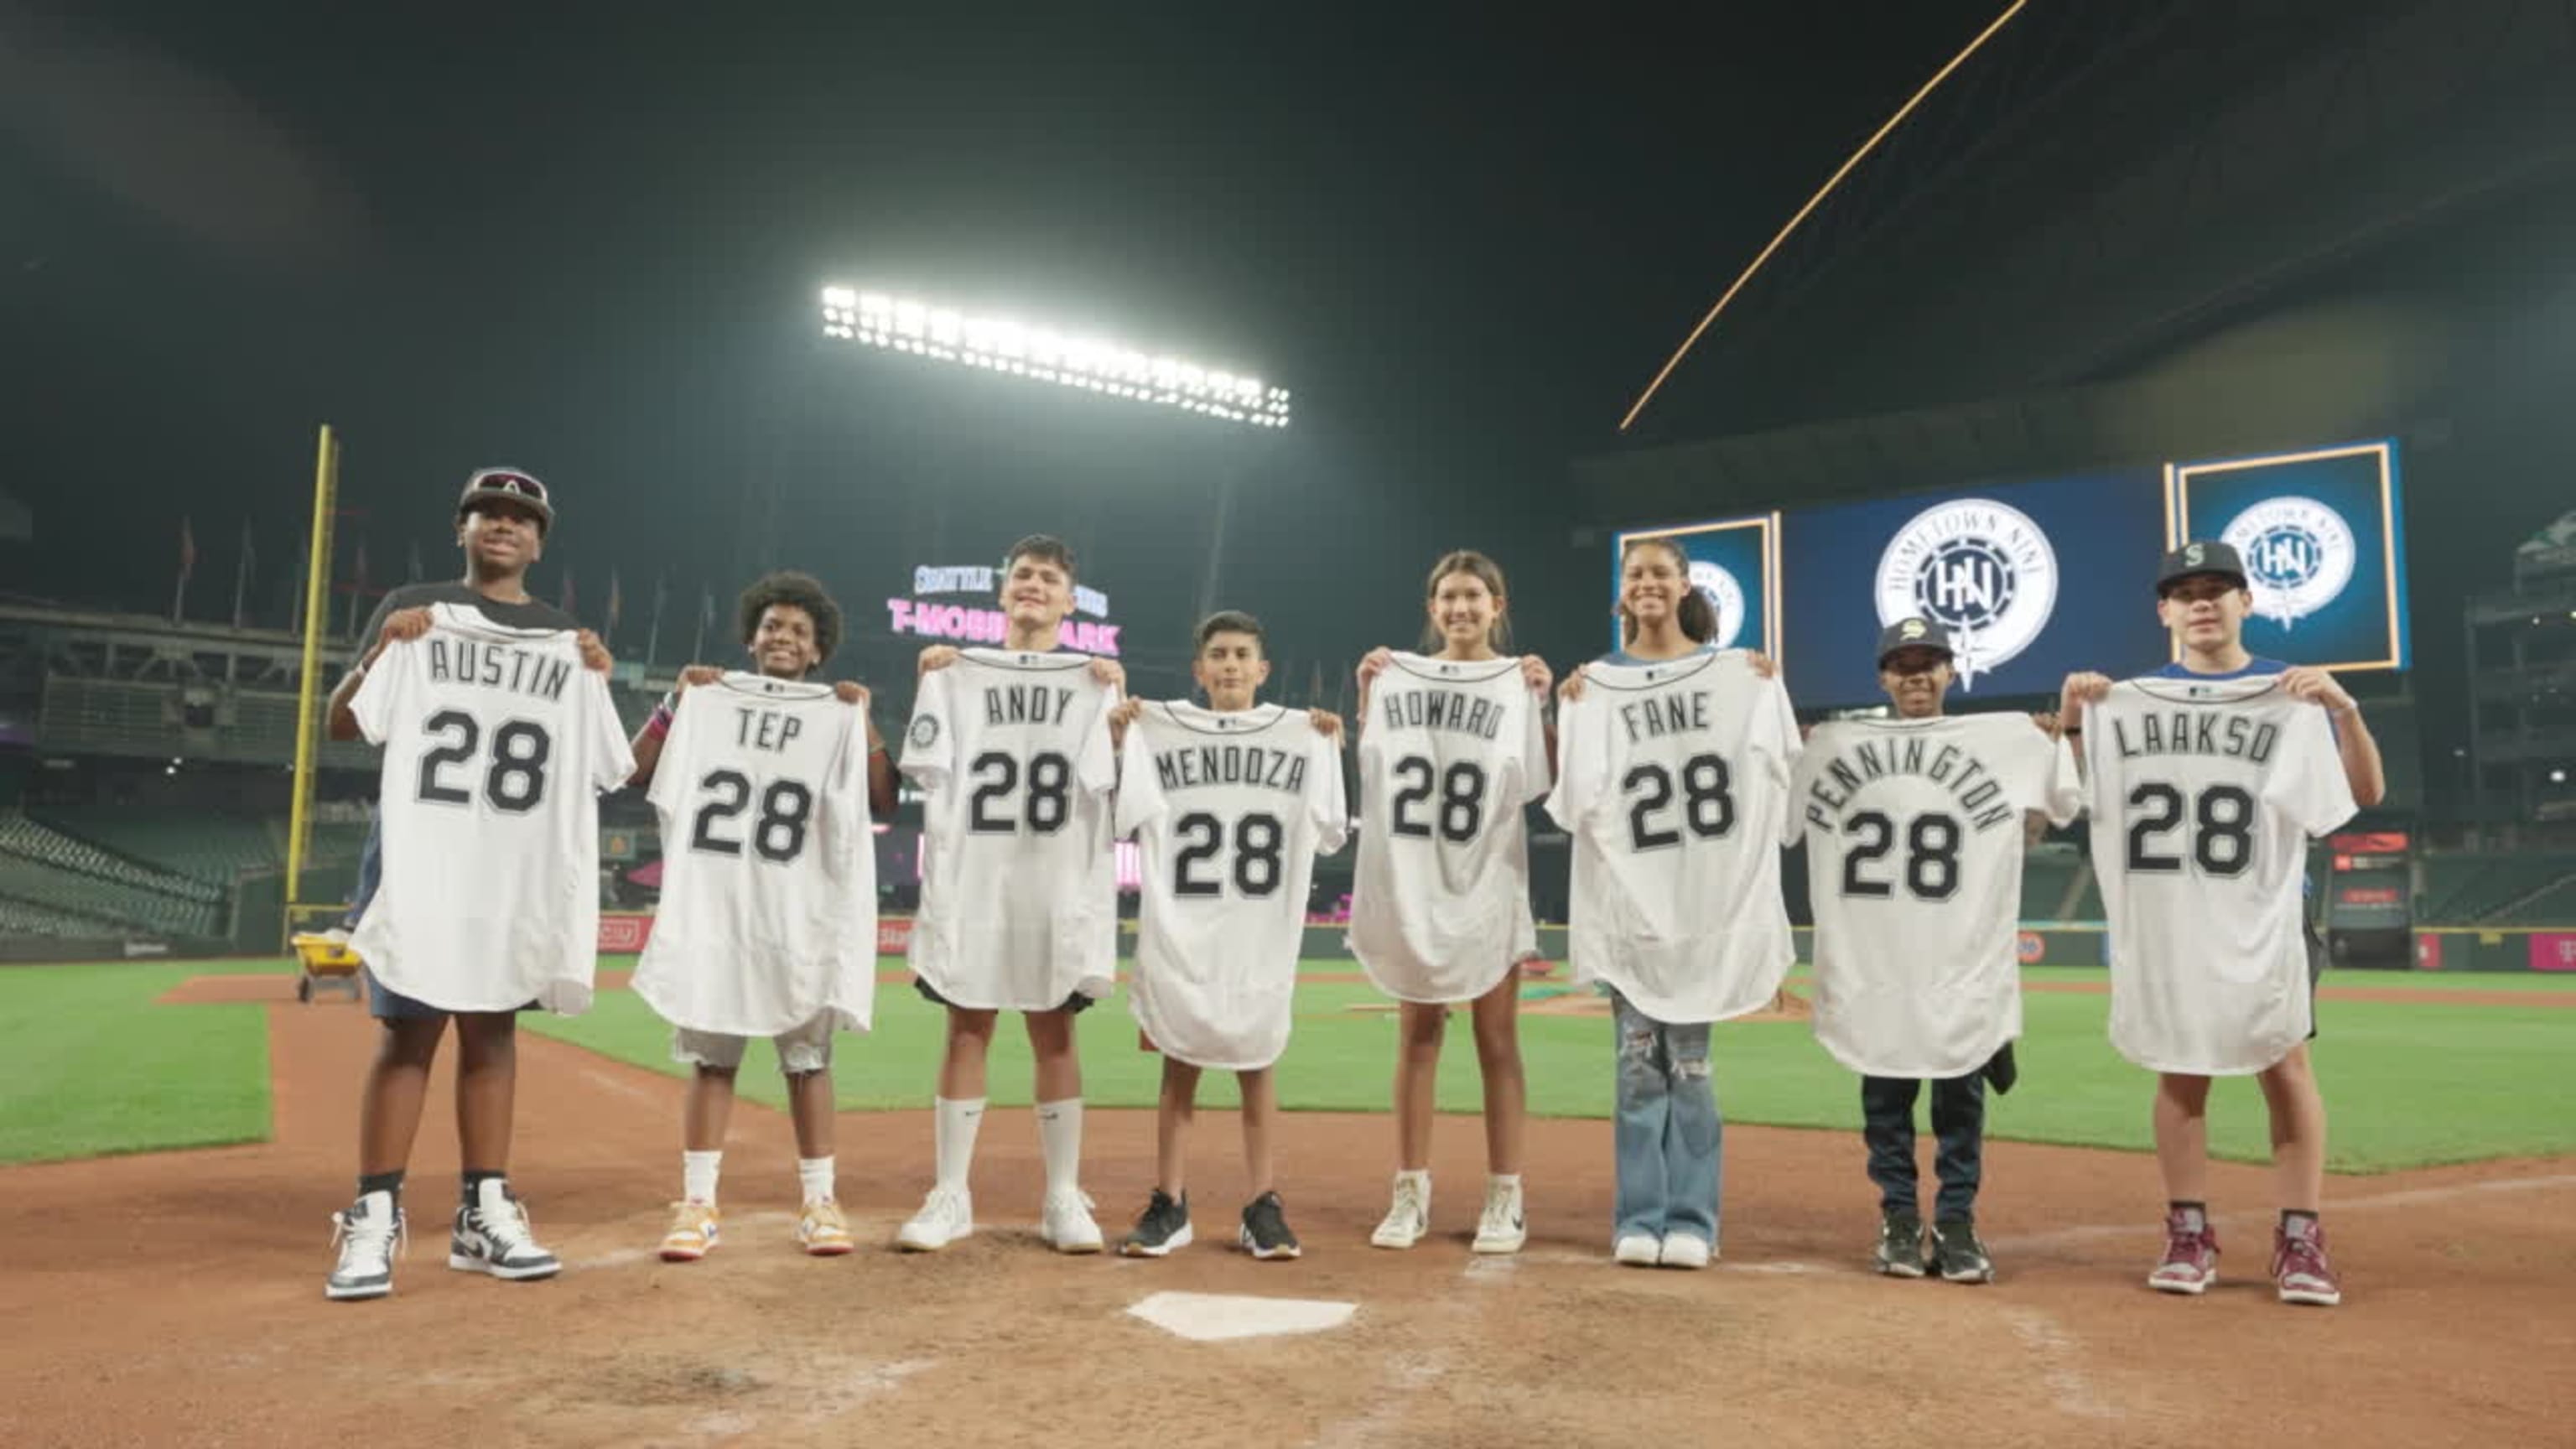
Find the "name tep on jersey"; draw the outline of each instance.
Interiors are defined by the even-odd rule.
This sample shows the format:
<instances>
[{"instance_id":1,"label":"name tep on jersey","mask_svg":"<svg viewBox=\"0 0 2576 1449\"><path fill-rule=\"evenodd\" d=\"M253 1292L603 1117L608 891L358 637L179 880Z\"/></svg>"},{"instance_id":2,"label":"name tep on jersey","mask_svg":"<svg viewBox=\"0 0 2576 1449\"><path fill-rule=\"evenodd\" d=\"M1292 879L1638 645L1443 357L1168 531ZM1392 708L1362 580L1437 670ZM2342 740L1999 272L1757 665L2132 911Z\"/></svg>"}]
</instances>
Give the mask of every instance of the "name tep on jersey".
<instances>
[{"instance_id":1,"label":"name tep on jersey","mask_svg":"<svg viewBox=\"0 0 2576 1449\"><path fill-rule=\"evenodd\" d=\"M477 686L559 701L572 678L574 663L561 657L550 657L517 645L432 634L423 639L428 677L434 683Z\"/></svg>"},{"instance_id":2,"label":"name tep on jersey","mask_svg":"<svg viewBox=\"0 0 2576 1449\"><path fill-rule=\"evenodd\" d=\"M1808 824L1831 831L1839 829L1842 815L1867 785L1894 777L1918 777L1945 788L1968 815L1972 828L1982 831L2019 818L2020 813L1989 765L1955 745L1916 738L1860 740L1833 758L1809 788L1803 807Z\"/></svg>"}]
</instances>

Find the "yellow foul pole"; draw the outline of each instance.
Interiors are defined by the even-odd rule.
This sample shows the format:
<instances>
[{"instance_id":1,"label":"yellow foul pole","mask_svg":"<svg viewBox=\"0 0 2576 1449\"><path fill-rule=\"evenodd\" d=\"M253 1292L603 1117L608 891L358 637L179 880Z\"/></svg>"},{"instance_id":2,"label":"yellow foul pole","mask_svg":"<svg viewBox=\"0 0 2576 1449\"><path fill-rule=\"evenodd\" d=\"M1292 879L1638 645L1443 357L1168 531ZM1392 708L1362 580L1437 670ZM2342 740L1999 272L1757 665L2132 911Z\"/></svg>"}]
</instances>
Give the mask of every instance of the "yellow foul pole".
<instances>
[{"instance_id":1,"label":"yellow foul pole","mask_svg":"<svg viewBox=\"0 0 2576 1449\"><path fill-rule=\"evenodd\" d=\"M298 716L285 894L291 922L294 907L301 902L301 873L309 851L315 766L323 728L322 645L327 626L333 524L340 442L327 423L319 428L315 466L311 544L305 592Z\"/></svg>"}]
</instances>

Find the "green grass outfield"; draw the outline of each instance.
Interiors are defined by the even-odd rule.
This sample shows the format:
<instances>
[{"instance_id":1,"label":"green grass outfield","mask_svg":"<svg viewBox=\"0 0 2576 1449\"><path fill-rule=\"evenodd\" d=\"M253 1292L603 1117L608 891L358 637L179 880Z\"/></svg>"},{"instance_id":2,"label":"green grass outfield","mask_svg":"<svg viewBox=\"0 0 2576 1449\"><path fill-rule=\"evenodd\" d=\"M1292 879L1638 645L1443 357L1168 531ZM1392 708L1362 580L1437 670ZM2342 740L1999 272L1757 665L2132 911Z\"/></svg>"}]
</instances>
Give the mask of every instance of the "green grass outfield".
<instances>
[{"instance_id":1,"label":"green grass outfield","mask_svg":"<svg viewBox=\"0 0 2576 1449\"><path fill-rule=\"evenodd\" d=\"M154 998L192 975L292 969L283 960L0 968L0 1163L257 1140L268 1130L264 1006L151 1006ZM2369 1172L2493 1157L2576 1153L2576 1007L2324 1001L2317 1059L2332 1113L2332 1166L2339 1172ZM2038 990L2026 994L2021 1086L1991 1105L1990 1133L2003 1138L2146 1151L2151 1078L2114 1055L2104 1035L2106 995ZM1858 1130L1857 1080L1822 1053L1803 1022L1722 1025L1715 1040L1721 1106L1730 1122ZM1292 1109L1384 1111L1394 1051L1394 1015L1347 1009L1381 999L1365 984L1317 981L1300 988L1296 1034L1280 1069L1281 1100ZM835 1080L845 1109L927 1105L941 1039L941 1014L902 984L880 986L876 1033L842 1038ZM1547 1116L1607 1117L1612 1099L1610 1028L1606 1018L1526 1016L1522 1024L1534 1111ZM1086 1097L1095 1106L1152 1106L1160 1061L1141 1052L1122 996L1082 1016ZM530 1028L678 1078L665 1027L631 992L614 990L582 1018L529 1017ZM2548 994L2576 991L2576 977L2458 973L2438 976L2354 971L2333 974L2330 985L2398 992L2468 990ZM2249 1080L2221 1083L2212 1110L2212 1148L2226 1158L2259 1162L2269 1150L2259 1093ZM1443 1109L1470 1112L1480 1104L1472 1041L1463 1016L1454 1022L1439 1085ZM1025 1105L1030 1077L1025 1037L1008 1021L997 1037L992 1077L996 1105ZM757 1044L741 1078L745 1096L777 1106L784 1102L768 1046ZM2101 982L2099 968L2033 968L2029 982ZM1215 1074L1203 1093L1209 1107L1234 1105L1232 1078ZM1317 972L1355 971L1351 962L1316 962Z\"/></svg>"}]
</instances>

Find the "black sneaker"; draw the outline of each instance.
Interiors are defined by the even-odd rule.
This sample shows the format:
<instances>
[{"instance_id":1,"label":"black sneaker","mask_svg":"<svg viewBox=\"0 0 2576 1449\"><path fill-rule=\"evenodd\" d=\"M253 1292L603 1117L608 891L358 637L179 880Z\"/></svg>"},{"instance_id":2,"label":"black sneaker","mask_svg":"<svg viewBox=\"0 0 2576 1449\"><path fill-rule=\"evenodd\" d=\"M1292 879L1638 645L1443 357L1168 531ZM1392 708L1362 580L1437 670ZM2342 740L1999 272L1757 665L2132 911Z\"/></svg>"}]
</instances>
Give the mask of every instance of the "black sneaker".
<instances>
[{"instance_id":1,"label":"black sneaker","mask_svg":"<svg viewBox=\"0 0 2576 1449\"><path fill-rule=\"evenodd\" d=\"M1894 1211L1885 1213L1874 1257L1874 1266L1879 1273L1902 1278L1922 1278L1930 1261L1925 1241L1925 1230L1919 1217L1912 1212Z\"/></svg>"},{"instance_id":2,"label":"black sneaker","mask_svg":"<svg viewBox=\"0 0 2576 1449\"><path fill-rule=\"evenodd\" d=\"M1157 1188L1133 1231L1120 1244L1120 1252L1128 1256L1161 1257L1193 1242L1186 1193L1177 1201Z\"/></svg>"},{"instance_id":3,"label":"black sneaker","mask_svg":"<svg viewBox=\"0 0 2576 1449\"><path fill-rule=\"evenodd\" d=\"M1254 1258L1260 1260L1291 1259L1299 1257L1302 1251L1299 1241L1285 1223L1283 1202L1275 1190L1262 1194L1243 1209L1239 1240L1242 1247Z\"/></svg>"},{"instance_id":4,"label":"black sneaker","mask_svg":"<svg viewBox=\"0 0 2576 1449\"><path fill-rule=\"evenodd\" d=\"M1936 1269L1944 1280L1956 1283L1985 1283L1994 1280L1995 1270L1984 1246L1974 1233L1972 1221L1964 1220L1945 1220L1935 1224L1932 1233L1932 1252Z\"/></svg>"}]
</instances>

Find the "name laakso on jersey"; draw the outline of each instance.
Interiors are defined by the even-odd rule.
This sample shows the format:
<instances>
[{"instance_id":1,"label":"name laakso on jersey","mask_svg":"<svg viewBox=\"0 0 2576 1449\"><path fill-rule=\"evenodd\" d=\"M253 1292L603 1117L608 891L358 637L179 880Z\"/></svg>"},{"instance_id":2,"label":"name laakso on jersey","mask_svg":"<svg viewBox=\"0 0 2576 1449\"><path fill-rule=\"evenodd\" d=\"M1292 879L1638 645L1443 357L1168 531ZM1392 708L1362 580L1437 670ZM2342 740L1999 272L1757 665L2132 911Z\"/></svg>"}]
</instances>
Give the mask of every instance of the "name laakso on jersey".
<instances>
[{"instance_id":1,"label":"name laakso on jersey","mask_svg":"<svg viewBox=\"0 0 2576 1449\"><path fill-rule=\"evenodd\" d=\"M1865 740L1834 756L1810 786L1804 806L1806 821L1829 830L1839 828L1840 817L1860 790L1871 783L1896 776L1920 777L1947 788L1978 831L2018 818L2020 812L1987 765L1949 743L1931 749L1929 740L1909 738L1890 740Z\"/></svg>"},{"instance_id":2,"label":"name laakso on jersey","mask_svg":"<svg viewBox=\"0 0 2576 1449\"><path fill-rule=\"evenodd\" d=\"M1018 724L1059 724L1068 720L1077 691L1070 688L1037 684L992 685L983 690L985 723L990 726Z\"/></svg>"},{"instance_id":3,"label":"name laakso on jersey","mask_svg":"<svg viewBox=\"0 0 2576 1449\"><path fill-rule=\"evenodd\" d=\"M2275 724L2248 719L2241 712L2212 710L2140 715L2134 723L2114 717L2110 722L2117 752L2123 759L2151 755L2183 755L2244 760L2258 765L2269 763L2280 735Z\"/></svg>"},{"instance_id":4,"label":"name laakso on jersey","mask_svg":"<svg viewBox=\"0 0 2576 1449\"><path fill-rule=\"evenodd\" d=\"M522 647L432 634L423 638L428 678L434 683L474 685L530 695L549 700L559 700L573 675L573 662L560 657L550 658Z\"/></svg>"},{"instance_id":5,"label":"name laakso on jersey","mask_svg":"<svg viewBox=\"0 0 2576 1449\"><path fill-rule=\"evenodd\" d=\"M1387 726L1395 728L1413 727L1468 734L1488 740L1497 740L1504 713L1500 705L1486 696L1437 688L1397 689L1384 689L1379 704Z\"/></svg>"},{"instance_id":6,"label":"name laakso on jersey","mask_svg":"<svg viewBox=\"0 0 2576 1449\"><path fill-rule=\"evenodd\" d=\"M1154 754L1157 782L1166 791L1197 786L1245 785L1295 794L1304 793L1307 765L1305 754L1252 745L1204 745L1160 751Z\"/></svg>"}]
</instances>

